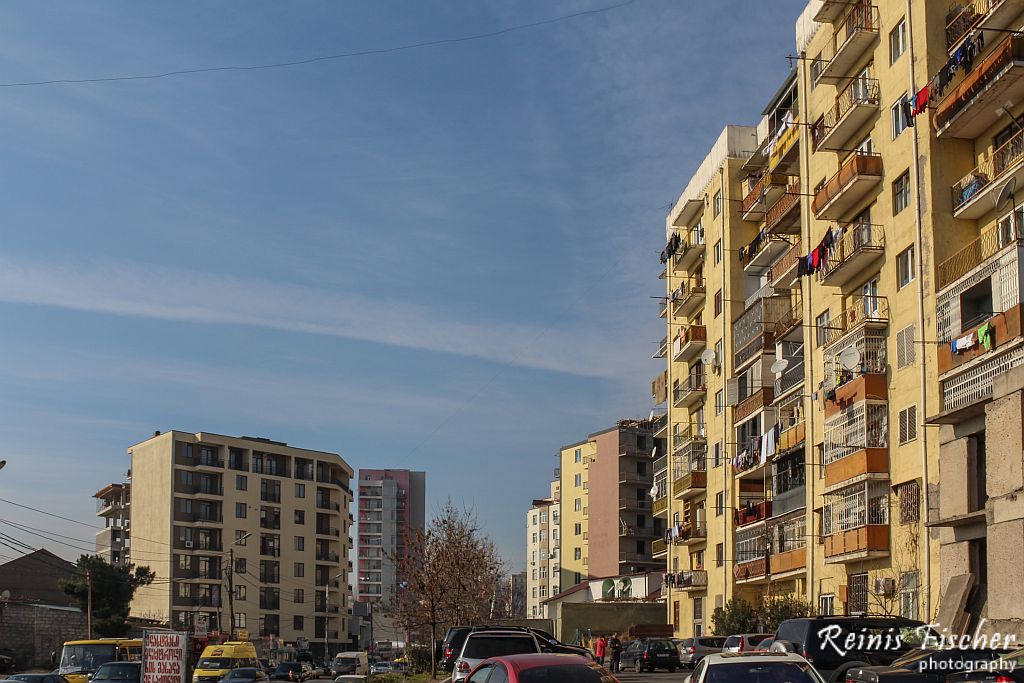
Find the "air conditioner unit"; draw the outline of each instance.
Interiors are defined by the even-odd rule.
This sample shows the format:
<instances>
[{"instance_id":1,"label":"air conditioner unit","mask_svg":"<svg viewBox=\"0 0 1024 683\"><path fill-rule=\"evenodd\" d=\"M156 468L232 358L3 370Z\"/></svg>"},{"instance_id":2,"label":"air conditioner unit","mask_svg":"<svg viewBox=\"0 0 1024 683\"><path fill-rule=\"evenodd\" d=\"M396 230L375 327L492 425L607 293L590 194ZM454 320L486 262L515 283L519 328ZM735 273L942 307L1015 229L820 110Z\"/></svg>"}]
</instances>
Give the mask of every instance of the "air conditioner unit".
<instances>
[{"instance_id":1,"label":"air conditioner unit","mask_svg":"<svg viewBox=\"0 0 1024 683\"><path fill-rule=\"evenodd\" d=\"M895 594L896 586L895 579L888 577L875 578L874 587L874 594L881 596L892 596Z\"/></svg>"},{"instance_id":2,"label":"air conditioner unit","mask_svg":"<svg viewBox=\"0 0 1024 683\"><path fill-rule=\"evenodd\" d=\"M194 542L190 540L186 540L185 542L184 540L184 547L187 549L192 549L194 546Z\"/></svg>"}]
</instances>

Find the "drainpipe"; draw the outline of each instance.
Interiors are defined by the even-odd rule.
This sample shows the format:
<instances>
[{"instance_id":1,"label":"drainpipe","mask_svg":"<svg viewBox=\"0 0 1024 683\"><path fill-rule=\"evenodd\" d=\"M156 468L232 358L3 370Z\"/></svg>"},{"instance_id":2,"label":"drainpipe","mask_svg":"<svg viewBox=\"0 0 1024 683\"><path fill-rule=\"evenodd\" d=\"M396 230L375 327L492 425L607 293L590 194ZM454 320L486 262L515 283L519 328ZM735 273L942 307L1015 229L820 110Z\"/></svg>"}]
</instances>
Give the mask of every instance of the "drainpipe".
<instances>
[{"instance_id":1,"label":"drainpipe","mask_svg":"<svg viewBox=\"0 0 1024 683\"><path fill-rule=\"evenodd\" d=\"M721 285L723 296L723 301L721 318L723 358L719 359L719 371L722 382L723 399L727 391L725 371L726 365L725 359L726 337L728 330L727 320L730 316L727 304L729 299L726 273L728 269L727 257L732 252L727 248L726 217L725 205L728 203L723 201L723 209L720 213L721 219L722 258L721 269ZM728 508L731 501L729 493L729 483L730 475L726 464L729 460L726 455L728 445L730 438L728 415L730 408L723 404L722 416L723 434L721 457L722 461L724 486L723 491L723 506ZM727 560L735 557L734 542L729 544L729 516L723 508L721 512L723 523L723 555L728 555L722 559ZM723 561L723 604L729 600L730 592L729 561ZM719 170L723 198L726 196L725 166L728 162L727 158Z\"/></svg>"},{"instance_id":2,"label":"drainpipe","mask_svg":"<svg viewBox=\"0 0 1024 683\"><path fill-rule=\"evenodd\" d=\"M926 339L925 328L924 255L922 205L922 186L918 126L912 127L913 154L915 161L913 165L913 185L915 189L916 209L915 213L916 231L915 244L917 277L919 293L917 298L918 328L919 332L915 336ZM927 369L928 355L923 349L921 354L920 371L920 410L918 410L918 433L921 449L922 503L926 523L930 509L928 453L928 431L924 416L928 415L927 400ZM924 534L924 560L923 564L924 576L924 615L926 622L931 614L931 532L925 527ZM914 38L911 0L906 0L906 22L908 29L908 66L910 87L908 92L916 94Z\"/></svg>"},{"instance_id":3,"label":"drainpipe","mask_svg":"<svg viewBox=\"0 0 1024 683\"><path fill-rule=\"evenodd\" d=\"M804 311L806 385L804 390L805 442L805 463L805 480L810 503L805 509L805 518L809 518L811 531L807 536L807 596L813 610L815 601L814 575L815 571L815 555L814 550L817 544L816 531L814 527L815 478L814 451L814 405L810 397L815 387L813 354L816 349L816 330L807 324L813 320L812 292L811 281L808 280L806 289L801 285L801 292L806 292L802 304ZM801 144L803 151L801 155L801 187L808 186L810 179L809 161L811 152L810 145L810 127L805 125L801 127ZM800 106L803 118L807 118L809 114L809 101L806 84L809 83L806 65L805 53L801 53L797 68L801 71L798 81L801 100ZM810 229L811 201L808 192L803 192L802 225L805 246L809 246L812 240ZM807 330L814 330L809 341Z\"/></svg>"}]
</instances>

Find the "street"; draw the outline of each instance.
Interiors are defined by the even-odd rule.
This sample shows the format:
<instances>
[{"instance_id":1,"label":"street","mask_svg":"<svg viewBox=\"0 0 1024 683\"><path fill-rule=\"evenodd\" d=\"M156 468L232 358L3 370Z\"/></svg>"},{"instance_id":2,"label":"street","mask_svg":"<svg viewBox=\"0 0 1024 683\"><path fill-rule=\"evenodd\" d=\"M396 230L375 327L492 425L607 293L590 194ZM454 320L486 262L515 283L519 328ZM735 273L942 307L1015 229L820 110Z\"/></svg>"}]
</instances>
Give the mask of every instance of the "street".
<instances>
[{"instance_id":1,"label":"street","mask_svg":"<svg viewBox=\"0 0 1024 683\"><path fill-rule=\"evenodd\" d=\"M670 681L677 683L681 681L690 673L690 669L682 669L672 673L661 670L651 673L645 672L640 674L631 671L614 674L618 680L624 683L638 683L642 682L653 683L669 682Z\"/></svg>"}]
</instances>

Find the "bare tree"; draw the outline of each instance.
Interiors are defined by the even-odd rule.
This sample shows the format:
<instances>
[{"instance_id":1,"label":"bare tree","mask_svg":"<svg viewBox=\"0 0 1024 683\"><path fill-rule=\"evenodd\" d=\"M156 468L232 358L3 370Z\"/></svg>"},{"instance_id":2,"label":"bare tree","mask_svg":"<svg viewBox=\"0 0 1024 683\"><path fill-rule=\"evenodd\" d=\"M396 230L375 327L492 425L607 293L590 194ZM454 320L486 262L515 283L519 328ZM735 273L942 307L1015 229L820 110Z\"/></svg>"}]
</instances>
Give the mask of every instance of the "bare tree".
<instances>
[{"instance_id":1,"label":"bare tree","mask_svg":"<svg viewBox=\"0 0 1024 683\"><path fill-rule=\"evenodd\" d=\"M490 619L496 584L503 573L502 563L493 543L480 529L472 511L456 508L450 499L440 510L427 529L414 531L407 540L405 554L391 558L395 564L399 587L394 599L384 606L385 613L404 628L412 640L422 642L428 631L431 656L431 675L435 676L437 667L435 643L443 628L450 625L481 623Z\"/></svg>"}]
</instances>

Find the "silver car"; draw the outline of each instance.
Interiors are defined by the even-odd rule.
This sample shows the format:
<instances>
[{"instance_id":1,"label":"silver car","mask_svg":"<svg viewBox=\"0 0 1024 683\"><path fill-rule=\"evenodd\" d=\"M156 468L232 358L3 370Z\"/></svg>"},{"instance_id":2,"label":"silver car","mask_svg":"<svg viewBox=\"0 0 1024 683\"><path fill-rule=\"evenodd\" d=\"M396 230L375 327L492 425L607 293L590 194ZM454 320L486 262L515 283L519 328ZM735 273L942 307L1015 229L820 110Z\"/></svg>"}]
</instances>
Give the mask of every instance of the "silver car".
<instances>
[{"instance_id":1,"label":"silver car","mask_svg":"<svg viewBox=\"0 0 1024 683\"><path fill-rule=\"evenodd\" d=\"M452 675L452 683L465 680L469 675L481 662L492 657L541 652L541 648L535 637L531 633L524 631L487 630L471 633L467 636L459 656L456 661Z\"/></svg>"},{"instance_id":2,"label":"silver car","mask_svg":"<svg viewBox=\"0 0 1024 683\"><path fill-rule=\"evenodd\" d=\"M688 677L688 683L706 683L710 681L746 682L751 681L787 681L791 683L825 683L808 661L798 655L790 653L783 654L773 653L723 653L707 655Z\"/></svg>"},{"instance_id":3,"label":"silver car","mask_svg":"<svg viewBox=\"0 0 1024 683\"><path fill-rule=\"evenodd\" d=\"M678 646L681 665L692 668L696 666L704 657L710 654L717 654L721 652L724 646L726 638L715 636L701 636L697 637L684 639Z\"/></svg>"}]
</instances>

